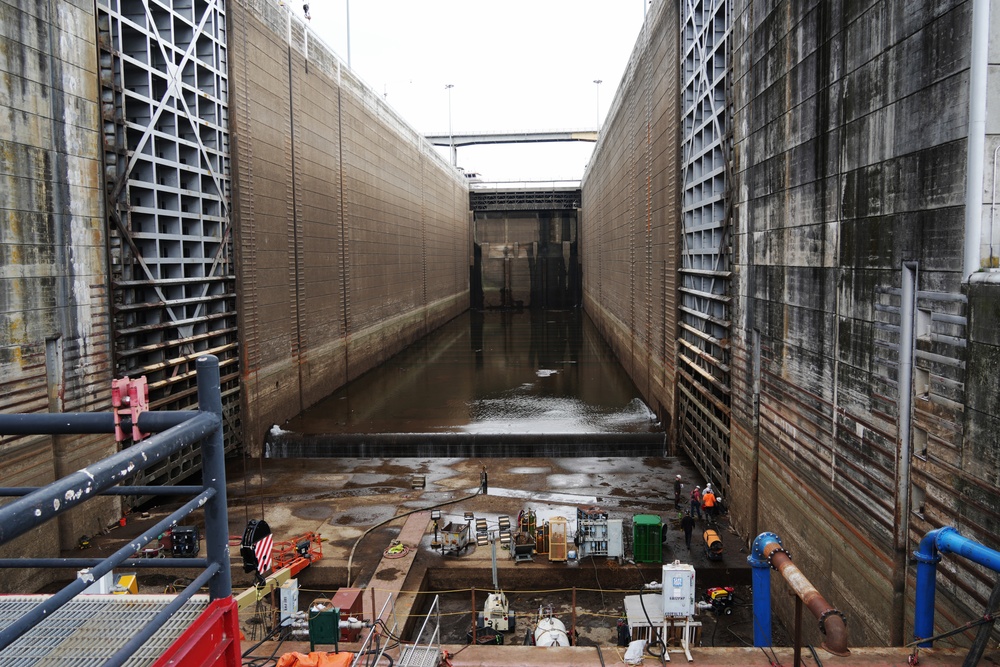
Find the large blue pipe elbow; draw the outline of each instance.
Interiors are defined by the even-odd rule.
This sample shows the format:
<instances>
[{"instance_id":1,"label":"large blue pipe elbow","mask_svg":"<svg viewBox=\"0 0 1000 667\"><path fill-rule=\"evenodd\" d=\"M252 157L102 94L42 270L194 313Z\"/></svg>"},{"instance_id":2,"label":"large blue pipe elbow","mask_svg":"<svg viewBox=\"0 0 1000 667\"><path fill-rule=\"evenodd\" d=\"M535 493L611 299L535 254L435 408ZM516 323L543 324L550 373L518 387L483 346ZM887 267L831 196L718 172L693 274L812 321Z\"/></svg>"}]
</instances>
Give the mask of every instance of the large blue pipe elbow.
<instances>
[{"instance_id":1,"label":"large blue pipe elbow","mask_svg":"<svg viewBox=\"0 0 1000 667\"><path fill-rule=\"evenodd\" d=\"M751 552L747 559L752 568L752 575L754 643L755 647L772 646L772 633L770 575L771 566L764 552L765 546L772 542L782 545L781 541L775 533L763 532L754 541Z\"/></svg>"},{"instance_id":2,"label":"large blue pipe elbow","mask_svg":"<svg viewBox=\"0 0 1000 667\"><path fill-rule=\"evenodd\" d=\"M1000 571L1000 553L962 536L952 527L943 527L930 531L921 541L918 550L914 554L917 560L914 627L914 640L926 640L933 636L934 613L936 589L936 567L943 553L955 553L995 571ZM920 642L919 647L928 649L933 645L930 640Z\"/></svg>"}]
</instances>

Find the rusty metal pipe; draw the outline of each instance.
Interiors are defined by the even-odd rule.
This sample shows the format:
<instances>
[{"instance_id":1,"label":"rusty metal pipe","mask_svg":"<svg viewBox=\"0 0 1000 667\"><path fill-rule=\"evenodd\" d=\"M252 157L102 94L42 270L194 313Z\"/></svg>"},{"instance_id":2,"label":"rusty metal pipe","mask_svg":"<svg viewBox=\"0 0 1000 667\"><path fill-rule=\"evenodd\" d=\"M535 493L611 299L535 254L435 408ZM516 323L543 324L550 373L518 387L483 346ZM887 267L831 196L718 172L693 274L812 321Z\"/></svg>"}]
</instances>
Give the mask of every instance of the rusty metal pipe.
<instances>
[{"instance_id":1,"label":"rusty metal pipe","mask_svg":"<svg viewBox=\"0 0 1000 667\"><path fill-rule=\"evenodd\" d=\"M847 634L846 623L841 612L832 607L792 561L788 554L779 543L771 541L763 546L763 554L773 568L780 573L794 592L817 619L826 638L822 643L823 648L834 655L845 656L850 654L847 644Z\"/></svg>"}]
</instances>

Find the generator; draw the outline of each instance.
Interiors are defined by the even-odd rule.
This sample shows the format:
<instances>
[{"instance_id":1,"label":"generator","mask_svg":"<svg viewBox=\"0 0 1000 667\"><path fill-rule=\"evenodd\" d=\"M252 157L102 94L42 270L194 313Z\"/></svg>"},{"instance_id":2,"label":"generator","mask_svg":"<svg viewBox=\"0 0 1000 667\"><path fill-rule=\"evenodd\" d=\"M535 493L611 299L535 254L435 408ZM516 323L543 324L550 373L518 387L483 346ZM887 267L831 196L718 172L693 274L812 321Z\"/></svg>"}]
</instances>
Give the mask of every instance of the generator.
<instances>
[{"instance_id":1,"label":"generator","mask_svg":"<svg viewBox=\"0 0 1000 667\"><path fill-rule=\"evenodd\" d=\"M479 616L479 620L478 627L486 627L491 628L500 632L506 632L513 631L515 627L515 616L509 609L508 601L505 595L501 590L488 595L482 612Z\"/></svg>"},{"instance_id":2,"label":"generator","mask_svg":"<svg viewBox=\"0 0 1000 667\"><path fill-rule=\"evenodd\" d=\"M728 586L724 587L714 587L706 589L705 602L711 605L711 611L717 615L733 615L733 600L734 587Z\"/></svg>"},{"instance_id":3,"label":"generator","mask_svg":"<svg viewBox=\"0 0 1000 667\"><path fill-rule=\"evenodd\" d=\"M724 550L723 543L718 533L712 529L708 529L703 532L704 550L705 556L710 560L715 561L722 560L724 556Z\"/></svg>"}]
</instances>

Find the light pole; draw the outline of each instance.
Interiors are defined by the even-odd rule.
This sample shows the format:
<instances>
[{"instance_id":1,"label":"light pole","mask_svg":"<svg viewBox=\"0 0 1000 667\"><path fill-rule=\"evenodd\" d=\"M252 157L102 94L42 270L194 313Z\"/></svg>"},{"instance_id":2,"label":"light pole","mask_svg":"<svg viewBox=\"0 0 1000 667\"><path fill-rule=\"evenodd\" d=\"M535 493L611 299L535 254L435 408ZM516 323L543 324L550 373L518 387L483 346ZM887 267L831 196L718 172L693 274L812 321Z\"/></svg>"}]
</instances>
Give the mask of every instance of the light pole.
<instances>
[{"instance_id":1,"label":"light pole","mask_svg":"<svg viewBox=\"0 0 1000 667\"><path fill-rule=\"evenodd\" d=\"M597 129L600 130L600 114L599 91L599 87L602 82L599 78L593 81L596 85L596 117L595 115Z\"/></svg>"},{"instance_id":2,"label":"light pole","mask_svg":"<svg viewBox=\"0 0 1000 667\"><path fill-rule=\"evenodd\" d=\"M452 116L451 93L451 89L455 86L452 84L446 84L445 88L448 92L448 106L449 128L449 139L451 159L453 167L457 167L457 150L454 143L452 128Z\"/></svg>"}]
</instances>

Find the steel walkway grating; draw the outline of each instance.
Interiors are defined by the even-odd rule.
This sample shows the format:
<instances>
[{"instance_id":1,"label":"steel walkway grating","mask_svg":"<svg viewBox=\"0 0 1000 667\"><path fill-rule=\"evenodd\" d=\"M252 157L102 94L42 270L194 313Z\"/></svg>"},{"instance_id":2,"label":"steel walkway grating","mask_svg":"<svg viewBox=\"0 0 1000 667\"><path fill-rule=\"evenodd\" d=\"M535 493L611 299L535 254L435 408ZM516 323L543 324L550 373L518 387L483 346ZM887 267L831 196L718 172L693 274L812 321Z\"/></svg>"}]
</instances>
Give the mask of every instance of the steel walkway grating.
<instances>
[{"instance_id":1,"label":"steel walkway grating","mask_svg":"<svg viewBox=\"0 0 1000 667\"><path fill-rule=\"evenodd\" d=\"M401 667L436 667L441 661L441 650L434 646L410 646L404 646L398 664Z\"/></svg>"},{"instance_id":2,"label":"steel walkway grating","mask_svg":"<svg viewBox=\"0 0 1000 667\"><path fill-rule=\"evenodd\" d=\"M150 595L81 595L70 601L47 619L0 652L0 667L42 666L51 667L70 665L81 667L102 665L173 600L174 596ZM124 665L138 667L152 664L197 618L210 605L208 596L196 595L182 606ZM49 596L42 595L0 596L0 627L6 627Z\"/></svg>"}]
</instances>

